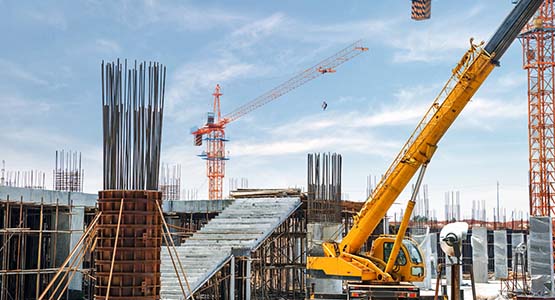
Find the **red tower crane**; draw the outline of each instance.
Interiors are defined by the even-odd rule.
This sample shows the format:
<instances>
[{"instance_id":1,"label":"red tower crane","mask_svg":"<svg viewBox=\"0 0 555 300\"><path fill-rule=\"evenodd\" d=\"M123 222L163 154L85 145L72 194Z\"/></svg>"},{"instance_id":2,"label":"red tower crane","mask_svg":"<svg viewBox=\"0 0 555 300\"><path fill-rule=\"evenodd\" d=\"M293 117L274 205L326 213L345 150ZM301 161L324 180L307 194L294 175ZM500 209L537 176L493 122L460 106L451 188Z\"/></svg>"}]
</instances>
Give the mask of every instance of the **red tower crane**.
<instances>
[{"instance_id":1,"label":"red tower crane","mask_svg":"<svg viewBox=\"0 0 555 300\"><path fill-rule=\"evenodd\" d=\"M206 142L206 150L198 156L207 161L207 171L209 195L209 199L222 199L223 193L223 179L225 176L225 161L230 159L225 155L225 142L229 141L225 138L225 126L256 109L278 98L296 88L326 73L335 73L335 68L369 49L362 46L360 40L345 48L315 65L305 70L274 88L239 107L226 115L222 117L221 113L220 98L221 94L219 85L217 85L213 94L214 98L213 111L208 113L206 124L200 128L196 128L192 130L195 146L201 146L204 139Z\"/></svg>"},{"instance_id":2,"label":"red tower crane","mask_svg":"<svg viewBox=\"0 0 555 300\"><path fill-rule=\"evenodd\" d=\"M552 217L553 228L555 228L555 172L555 130L554 126L555 116L555 34L555 5L554 0L545 0L520 35L523 48L523 68L528 72L528 103L529 155L529 194L530 216L543 216ZM553 234L554 248L555 250L555 230Z\"/></svg>"}]
</instances>

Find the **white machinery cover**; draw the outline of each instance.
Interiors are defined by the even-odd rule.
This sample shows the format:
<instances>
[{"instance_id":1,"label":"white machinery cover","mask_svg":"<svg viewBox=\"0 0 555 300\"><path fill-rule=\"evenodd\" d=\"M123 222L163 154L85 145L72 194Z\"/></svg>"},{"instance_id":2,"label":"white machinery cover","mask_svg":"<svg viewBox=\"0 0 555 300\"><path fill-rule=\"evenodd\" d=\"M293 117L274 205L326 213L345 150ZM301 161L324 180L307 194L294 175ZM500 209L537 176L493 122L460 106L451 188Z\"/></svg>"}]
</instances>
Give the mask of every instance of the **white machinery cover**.
<instances>
[{"instance_id":1,"label":"white machinery cover","mask_svg":"<svg viewBox=\"0 0 555 300\"><path fill-rule=\"evenodd\" d=\"M442 229L440 233L440 244L441 248L444 252L446 254L451 257L456 257L455 245L452 244L449 240L455 241L459 248L459 254L461 250L462 243L466 238L468 230L468 224L464 222L455 222L446 225Z\"/></svg>"}]
</instances>

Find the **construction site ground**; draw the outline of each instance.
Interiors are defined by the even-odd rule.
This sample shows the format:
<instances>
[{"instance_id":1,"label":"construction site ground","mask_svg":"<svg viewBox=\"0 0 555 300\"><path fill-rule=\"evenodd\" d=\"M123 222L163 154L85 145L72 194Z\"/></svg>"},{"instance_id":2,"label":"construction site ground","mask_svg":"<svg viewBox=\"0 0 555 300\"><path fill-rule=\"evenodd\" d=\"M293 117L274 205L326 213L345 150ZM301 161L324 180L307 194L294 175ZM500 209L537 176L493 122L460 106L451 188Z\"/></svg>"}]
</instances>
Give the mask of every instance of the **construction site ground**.
<instances>
[{"instance_id":1,"label":"construction site ground","mask_svg":"<svg viewBox=\"0 0 555 300\"><path fill-rule=\"evenodd\" d=\"M492 280L487 283L475 283L476 291L476 299L481 300L506 299L500 294L501 286L501 282L496 280ZM464 299L473 299L471 283L470 280L462 280L461 288L464 292ZM436 280L432 278L432 289L427 290L422 288L421 295L427 299L434 296L435 292ZM447 291L450 292L450 286L447 286ZM440 289L439 295L441 295L441 287ZM442 299L439 296L438 299ZM442 281L445 283L445 280Z\"/></svg>"}]
</instances>

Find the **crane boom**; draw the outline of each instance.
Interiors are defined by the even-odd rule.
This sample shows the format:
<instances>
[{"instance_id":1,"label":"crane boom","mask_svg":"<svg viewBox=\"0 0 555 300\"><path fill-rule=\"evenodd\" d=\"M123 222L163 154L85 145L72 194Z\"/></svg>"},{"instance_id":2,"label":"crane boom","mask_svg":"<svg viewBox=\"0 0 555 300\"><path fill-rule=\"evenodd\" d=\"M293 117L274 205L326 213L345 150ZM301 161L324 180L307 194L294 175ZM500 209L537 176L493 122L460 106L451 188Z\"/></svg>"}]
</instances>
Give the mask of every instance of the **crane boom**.
<instances>
[{"instance_id":1,"label":"crane boom","mask_svg":"<svg viewBox=\"0 0 555 300\"><path fill-rule=\"evenodd\" d=\"M390 274L386 273L381 269L370 259L357 255L361 248L402 191L420 167L430 161L437 147L438 143L468 102L488 76L506 50L543 1L539 0L521 0L506 18L485 47L473 44L471 38L471 47L453 70L452 75L420 122L391 165L376 188L373 194L369 197L359 213L355 216L352 228L339 244L332 242L323 243L325 257L309 257L307 264L309 269L321 271L328 276L334 276L356 278L363 280L394 281Z\"/></svg>"},{"instance_id":2,"label":"crane boom","mask_svg":"<svg viewBox=\"0 0 555 300\"><path fill-rule=\"evenodd\" d=\"M269 91L261 95L224 116L223 121L227 123L231 122L260 107L278 98L292 90L328 72L335 72L336 67L353 58L360 54L362 52L368 50L368 48L362 46L362 40L357 41L315 65L303 71Z\"/></svg>"}]
</instances>

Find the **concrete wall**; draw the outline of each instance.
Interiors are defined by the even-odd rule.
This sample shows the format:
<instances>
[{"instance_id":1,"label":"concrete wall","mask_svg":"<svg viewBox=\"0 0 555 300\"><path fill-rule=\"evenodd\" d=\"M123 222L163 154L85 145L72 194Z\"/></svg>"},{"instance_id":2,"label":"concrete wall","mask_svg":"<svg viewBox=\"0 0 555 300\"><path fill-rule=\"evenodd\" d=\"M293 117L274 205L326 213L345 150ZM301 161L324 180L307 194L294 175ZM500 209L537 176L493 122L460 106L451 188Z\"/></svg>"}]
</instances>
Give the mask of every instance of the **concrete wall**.
<instances>
[{"instance_id":1,"label":"concrete wall","mask_svg":"<svg viewBox=\"0 0 555 300\"><path fill-rule=\"evenodd\" d=\"M91 194L71 192L66 192L47 190L23 188L0 186L0 199L5 200L9 199L11 201L20 201L21 198L24 203L31 203L40 204L42 198L44 205L56 205L57 202L60 205L71 205L87 207L95 207L97 198L97 194Z\"/></svg>"},{"instance_id":2,"label":"concrete wall","mask_svg":"<svg viewBox=\"0 0 555 300\"><path fill-rule=\"evenodd\" d=\"M530 217L530 226L529 245L528 249L529 255L529 264L531 279L531 290L533 295L550 297L554 295L554 285L553 258L552 253L553 249L552 238L552 221L550 217Z\"/></svg>"},{"instance_id":3,"label":"concrete wall","mask_svg":"<svg viewBox=\"0 0 555 300\"><path fill-rule=\"evenodd\" d=\"M432 244L431 238L433 234L428 233L423 235L417 235L413 236L414 240L418 243L420 247L423 252L423 259L425 264L426 270L426 276L422 282L415 282L415 285L423 289L430 290L432 287L431 281L432 277L432 269L437 265L437 261L432 250Z\"/></svg>"},{"instance_id":4,"label":"concrete wall","mask_svg":"<svg viewBox=\"0 0 555 300\"><path fill-rule=\"evenodd\" d=\"M508 272L507 241L507 234L506 230L495 230L494 233L494 250L495 272L495 279L506 279L508 276Z\"/></svg>"},{"instance_id":5,"label":"concrete wall","mask_svg":"<svg viewBox=\"0 0 555 300\"><path fill-rule=\"evenodd\" d=\"M475 282L478 283L488 283L488 250L487 229L483 227L472 227L472 234L471 239L472 253L473 267Z\"/></svg>"},{"instance_id":6,"label":"concrete wall","mask_svg":"<svg viewBox=\"0 0 555 300\"><path fill-rule=\"evenodd\" d=\"M72 212L70 217L71 221L70 227L71 229L70 243L69 248L72 249L76 246L79 240L84 233L84 222L85 208L76 206L72 208ZM69 286L69 290L82 290L83 276L80 272L76 272ZM79 268L82 268L82 263L76 266ZM82 247L80 245L79 249Z\"/></svg>"}]
</instances>

